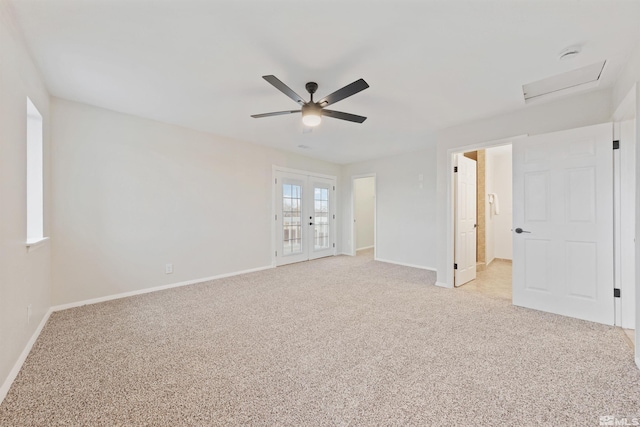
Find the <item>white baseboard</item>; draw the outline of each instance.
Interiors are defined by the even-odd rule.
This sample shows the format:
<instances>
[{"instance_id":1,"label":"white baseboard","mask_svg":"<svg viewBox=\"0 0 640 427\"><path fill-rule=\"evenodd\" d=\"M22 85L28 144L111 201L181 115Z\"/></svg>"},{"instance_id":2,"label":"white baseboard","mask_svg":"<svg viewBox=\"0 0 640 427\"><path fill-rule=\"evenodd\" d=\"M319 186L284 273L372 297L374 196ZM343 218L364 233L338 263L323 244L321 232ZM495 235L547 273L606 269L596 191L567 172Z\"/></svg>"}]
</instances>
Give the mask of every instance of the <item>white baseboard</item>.
<instances>
[{"instance_id":1,"label":"white baseboard","mask_svg":"<svg viewBox=\"0 0 640 427\"><path fill-rule=\"evenodd\" d=\"M9 391L11 386L21 369L32 348L53 311L50 307L43 317L40 323L27 343L19 357L12 368L4 382L0 388L0 404L1 404Z\"/></svg>"},{"instance_id":2,"label":"white baseboard","mask_svg":"<svg viewBox=\"0 0 640 427\"><path fill-rule=\"evenodd\" d=\"M50 307L36 330L26 345L17 361L14 365L8 376L0 388L0 404L2 403L19 372L33 346L50 316L54 312L87 305L138 295L169 289L210 281L269 269L274 268L273 266L267 266L247 270L192 280L171 284L122 293L86 300L69 303Z\"/></svg>"},{"instance_id":3,"label":"white baseboard","mask_svg":"<svg viewBox=\"0 0 640 427\"><path fill-rule=\"evenodd\" d=\"M491 263L495 261L504 262L508 262L512 263L512 259L510 259L494 257L490 261L486 263L486 267L488 267Z\"/></svg>"},{"instance_id":4,"label":"white baseboard","mask_svg":"<svg viewBox=\"0 0 640 427\"><path fill-rule=\"evenodd\" d=\"M422 269L437 272L437 269L431 267L423 266L412 264L393 261L379 258L375 258L375 261L383 262L393 264L404 266L408 267Z\"/></svg>"},{"instance_id":5,"label":"white baseboard","mask_svg":"<svg viewBox=\"0 0 640 427\"><path fill-rule=\"evenodd\" d=\"M448 285L447 283L439 281L436 281L435 285L440 287L447 288L453 288L453 287Z\"/></svg>"},{"instance_id":6,"label":"white baseboard","mask_svg":"<svg viewBox=\"0 0 640 427\"><path fill-rule=\"evenodd\" d=\"M338 254L338 255L353 256L354 256L353 254L345 252L341 252L339 253Z\"/></svg>"},{"instance_id":7,"label":"white baseboard","mask_svg":"<svg viewBox=\"0 0 640 427\"><path fill-rule=\"evenodd\" d=\"M365 249L370 249L374 248L374 245L369 246L360 248L358 248L356 249L356 253L358 251L367 250Z\"/></svg>"},{"instance_id":8,"label":"white baseboard","mask_svg":"<svg viewBox=\"0 0 640 427\"><path fill-rule=\"evenodd\" d=\"M52 307L52 311L54 312L87 305L99 303L148 293L200 283L249 273L261 271L274 268L272 265L235 272L229 273L186 281L165 285L137 290L123 293L115 294L97 298L80 301L54 306Z\"/></svg>"}]
</instances>

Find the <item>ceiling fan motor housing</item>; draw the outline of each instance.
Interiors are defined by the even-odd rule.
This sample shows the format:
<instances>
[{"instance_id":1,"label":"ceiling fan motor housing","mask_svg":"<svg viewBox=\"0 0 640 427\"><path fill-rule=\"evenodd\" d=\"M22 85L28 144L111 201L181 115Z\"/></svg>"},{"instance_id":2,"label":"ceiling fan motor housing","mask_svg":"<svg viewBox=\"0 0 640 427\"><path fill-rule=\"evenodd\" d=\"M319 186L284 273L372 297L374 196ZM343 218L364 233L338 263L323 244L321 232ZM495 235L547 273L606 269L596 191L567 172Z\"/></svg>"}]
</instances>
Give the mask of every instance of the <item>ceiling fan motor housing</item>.
<instances>
[{"instance_id":1,"label":"ceiling fan motor housing","mask_svg":"<svg viewBox=\"0 0 640 427\"><path fill-rule=\"evenodd\" d=\"M313 95L317 90L318 86L318 84L314 82L307 82L305 86L307 91L311 94Z\"/></svg>"},{"instance_id":2,"label":"ceiling fan motor housing","mask_svg":"<svg viewBox=\"0 0 640 427\"><path fill-rule=\"evenodd\" d=\"M319 115L321 114L322 107L320 107L318 103L312 102L310 102L301 107L302 115L304 116L308 114Z\"/></svg>"}]
</instances>

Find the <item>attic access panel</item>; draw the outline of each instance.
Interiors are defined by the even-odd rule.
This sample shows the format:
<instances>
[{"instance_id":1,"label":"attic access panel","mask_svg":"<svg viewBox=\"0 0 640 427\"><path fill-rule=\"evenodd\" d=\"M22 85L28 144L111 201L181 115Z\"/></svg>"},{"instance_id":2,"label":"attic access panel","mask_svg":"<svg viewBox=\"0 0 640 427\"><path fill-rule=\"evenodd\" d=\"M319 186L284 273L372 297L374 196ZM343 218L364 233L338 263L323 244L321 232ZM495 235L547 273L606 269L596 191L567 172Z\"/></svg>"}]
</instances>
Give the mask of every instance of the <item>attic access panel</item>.
<instances>
[{"instance_id":1,"label":"attic access panel","mask_svg":"<svg viewBox=\"0 0 640 427\"><path fill-rule=\"evenodd\" d=\"M601 75L607 61L601 61L596 63L534 82L522 86L525 102L530 102L534 100L548 95L565 93L573 89L585 89L597 86Z\"/></svg>"}]
</instances>

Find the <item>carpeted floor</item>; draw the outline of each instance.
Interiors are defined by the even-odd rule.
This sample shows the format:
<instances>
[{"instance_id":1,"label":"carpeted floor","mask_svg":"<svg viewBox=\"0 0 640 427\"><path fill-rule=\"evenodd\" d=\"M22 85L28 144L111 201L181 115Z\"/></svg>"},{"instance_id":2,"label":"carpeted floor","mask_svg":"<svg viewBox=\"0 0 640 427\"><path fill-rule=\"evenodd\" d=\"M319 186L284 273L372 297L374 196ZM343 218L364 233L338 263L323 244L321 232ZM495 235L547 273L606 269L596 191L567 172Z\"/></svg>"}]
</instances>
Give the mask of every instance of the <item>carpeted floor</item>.
<instances>
[{"instance_id":1,"label":"carpeted floor","mask_svg":"<svg viewBox=\"0 0 640 427\"><path fill-rule=\"evenodd\" d=\"M1 426L94 425L218 425L295 426L356 425L597 426L601 415L640 416L640 374L622 334L615 328L511 306L509 302L475 293L434 287L434 273L373 261L370 254L356 257L341 256L53 313L0 409Z\"/></svg>"}]
</instances>

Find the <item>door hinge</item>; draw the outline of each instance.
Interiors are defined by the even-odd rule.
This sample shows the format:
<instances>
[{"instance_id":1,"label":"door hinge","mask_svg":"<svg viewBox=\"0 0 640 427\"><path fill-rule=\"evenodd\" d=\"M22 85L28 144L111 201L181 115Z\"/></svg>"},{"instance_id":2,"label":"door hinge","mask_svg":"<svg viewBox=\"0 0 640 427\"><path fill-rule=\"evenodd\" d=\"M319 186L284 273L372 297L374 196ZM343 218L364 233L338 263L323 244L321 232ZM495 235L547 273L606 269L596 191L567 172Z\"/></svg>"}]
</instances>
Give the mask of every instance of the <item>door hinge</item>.
<instances>
[{"instance_id":1,"label":"door hinge","mask_svg":"<svg viewBox=\"0 0 640 427\"><path fill-rule=\"evenodd\" d=\"M616 298L620 298L621 296L621 289L617 288L614 288L614 297Z\"/></svg>"},{"instance_id":2,"label":"door hinge","mask_svg":"<svg viewBox=\"0 0 640 427\"><path fill-rule=\"evenodd\" d=\"M454 173L457 173L458 171L458 167L456 166L454 166Z\"/></svg>"},{"instance_id":3,"label":"door hinge","mask_svg":"<svg viewBox=\"0 0 640 427\"><path fill-rule=\"evenodd\" d=\"M613 143L613 149L616 150L620 148L620 141L618 140L614 140Z\"/></svg>"},{"instance_id":4,"label":"door hinge","mask_svg":"<svg viewBox=\"0 0 640 427\"><path fill-rule=\"evenodd\" d=\"M333 243L333 247L335 248L335 243Z\"/></svg>"},{"instance_id":5,"label":"door hinge","mask_svg":"<svg viewBox=\"0 0 640 427\"><path fill-rule=\"evenodd\" d=\"M333 186L333 191L335 191L335 186Z\"/></svg>"},{"instance_id":6,"label":"door hinge","mask_svg":"<svg viewBox=\"0 0 640 427\"><path fill-rule=\"evenodd\" d=\"M277 218L277 213L275 216L275 220L277 221L278 217Z\"/></svg>"},{"instance_id":7,"label":"door hinge","mask_svg":"<svg viewBox=\"0 0 640 427\"><path fill-rule=\"evenodd\" d=\"M457 263L454 263L454 270L457 270L458 266L457 267Z\"/></svg>"},{"instance_id":8,"label":"door hinge","mask_svg":"<svg viewBox=\"0 0 640 427\"><path fill-rule=\"evenodd\" d=\"M333 218L335 221L335 215L334 213Z\"/></svg>"},{"instance_id":9,"label":"door hinge","mask_svg":"<svg viewBox=\"0 0 640 427\"><path fill-rule=\"evenodd\" d=\"M275 255L277 258L277 251L275 251Z\"/></svg>"},{"instance_id":10,"label":"door hinge","mask_svg":"<svg viewBox=\"0 0 640 427\"><path fill-rule=\"evenodd\" d=\"M275 184L277 184L277 177L275 180Z\"/></svg>"}]
</instances>

